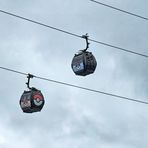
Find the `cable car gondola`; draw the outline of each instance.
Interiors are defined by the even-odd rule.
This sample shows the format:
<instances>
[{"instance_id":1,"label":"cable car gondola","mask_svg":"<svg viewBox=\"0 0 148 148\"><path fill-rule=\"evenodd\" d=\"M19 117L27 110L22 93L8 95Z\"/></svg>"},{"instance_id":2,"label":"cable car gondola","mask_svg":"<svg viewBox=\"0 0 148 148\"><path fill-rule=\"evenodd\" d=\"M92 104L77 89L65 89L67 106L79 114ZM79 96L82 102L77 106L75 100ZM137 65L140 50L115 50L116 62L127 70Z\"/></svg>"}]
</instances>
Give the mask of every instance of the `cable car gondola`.
<instances>
[{"instance_id":1,"label":"cable car gondola","mask_svg":"<svg viewBox=\"0 0 148 148\"><path fill-rule=\"evenodd\" d=\"M32 88L29 86L30 78L33 78L33 75L29 74L28 73L27 79L28 77L28 82L26 83L28 88L29 88L29 91L24 91L20 99L20 103L19 101L22 110L23 110L24 113L30 113L42 111L40 110L43 108L44 104L45 100L44 102L44 97L40 90L37 89L33 87Z\"/></svg>"},{"instance_id":2,"label":"cable car gondola","mask_svg":"<svg viewBox=\"0 0 148 148\"><path fill-rule=\"evenodd\" d=\"M97 62L95 58L92 53L87 51L87 50L89 47L88 39L88 35L87 34L82 36L82 37L86 39L86 43L87 43L86 49L82 50L81 50L76 54L75 55L73 58L71 65L72 69L75 74L80 76L84 76L94 73L95 70L97 65Z\"/></svg>"}]
</instances>

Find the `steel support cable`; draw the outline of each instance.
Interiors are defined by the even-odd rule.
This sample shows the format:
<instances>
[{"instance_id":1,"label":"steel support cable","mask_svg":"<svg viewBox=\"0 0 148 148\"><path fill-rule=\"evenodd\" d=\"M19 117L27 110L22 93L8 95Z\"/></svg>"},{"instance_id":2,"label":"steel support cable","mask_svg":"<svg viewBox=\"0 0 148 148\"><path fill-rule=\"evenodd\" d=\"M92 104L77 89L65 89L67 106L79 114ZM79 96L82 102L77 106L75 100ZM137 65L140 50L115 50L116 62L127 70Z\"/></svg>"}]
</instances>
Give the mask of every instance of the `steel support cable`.
<instances>
[{"instance_id":1,"label":"steel support cable","mask_svg":"<svg viewBox=\"0 0 148 148\"><path fill-rule=\"evenodd\" d=\"M117 11L119 11L127 14L130 15L143 19L148 21L148 18L134 13L121 9L110 5L104 3L97 0L98 1L94 0L89 0L100 5L113 9Z\"/></svg>"},{"instance_id":2,"label":"steel support cable","mask_svg":"<svg viewBox=\"0 0 148 148\"><path fill-rule=\"evenodd\" d=\"M31 22L38 25L52 29L57 31L62 32L66 34L70 34L69 35L84 39L83 37L74 33L71 33L71 32L60 29L57 28L43 23L37 21L24 17L11 13L6 11L0 10L0 13L6 14L12 16L26 21ZM113 45L103 42L92 39L89 38L89 40L98 44L99 44L110 47L116 49L129 53L140 56L147 58L148 58L148 55L136 52L135 51L120 47Z\"/></svg>"},{"instance_id":3,"label":"steel support cable","mask_svg":"<svg viewBox=\"0 0 148 148\"><path fill-rule=\"evenodd\" d=\"M33 75L33 77L41 80L48 81L54 83L63 85L71 87L80 89L95 93L97 93L109 96L120 99L122 99L134 102L148 105L148 102L143 101L132 98L122 96L106 92L102 91L89 88L76 85L68 83L55 80L51 79L38 76ZM3 67L0 67L0 69L8 71L19 74L27 76L28 74L26 73L11 69Z\"/></svg>"}]
</instances>

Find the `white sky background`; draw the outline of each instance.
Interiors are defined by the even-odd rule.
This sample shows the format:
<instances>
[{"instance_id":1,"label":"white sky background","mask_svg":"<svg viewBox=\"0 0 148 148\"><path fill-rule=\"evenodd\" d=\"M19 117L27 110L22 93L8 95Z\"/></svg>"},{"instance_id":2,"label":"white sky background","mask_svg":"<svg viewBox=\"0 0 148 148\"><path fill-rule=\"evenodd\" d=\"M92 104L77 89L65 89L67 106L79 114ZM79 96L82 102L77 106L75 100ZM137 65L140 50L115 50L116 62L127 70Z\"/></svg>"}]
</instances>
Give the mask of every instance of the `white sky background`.
<instances>
[{"instance_id":1,"label":"white sky background","mask_svg":"<svg viewBox=\"0 0 148 148\"><path fill-rule=\"evenodd\" d=\"M148 126L148 106L114 98L77 89L59 85L36 79L31 80L31 84L42 91L46 100L44 108L41 113L27 114L22 113L19 104L19 99L26 87L25 83L28 79L23 76L0 70L0 96L1 100L0 107L0 148L48 148L46 147L55 148L123 148L147 148ZM71 69L71 61L75 53L79 50L85 48L85 41L62 33L2 14L0 14L0 66L2 66L45 77L66 82L125 96L145 101L147 101L148 95L147 91L148 85L147 81L148 72L147 68L148 64L148 59L130 54L97 44L92 42L90 45L90 49L96 57L98 64L97 68L94 74L86 77L81 77L75 76ZM31 0L22 1L18 0L13 1L7 0L0 0L0 9L12 12L50 25L67 31L81 35L89 32L90 38L137 51L148 55L148 48L147 41L148 35L147 28L148 22L104 7L91 2L88 0L49 0ZM108 0L103 1L104 2L141 15L148 17L148 13L147 9L148 1L144 0L138 0L132 1L126 0L122 1Z\"/></svg>"}]
</instances>

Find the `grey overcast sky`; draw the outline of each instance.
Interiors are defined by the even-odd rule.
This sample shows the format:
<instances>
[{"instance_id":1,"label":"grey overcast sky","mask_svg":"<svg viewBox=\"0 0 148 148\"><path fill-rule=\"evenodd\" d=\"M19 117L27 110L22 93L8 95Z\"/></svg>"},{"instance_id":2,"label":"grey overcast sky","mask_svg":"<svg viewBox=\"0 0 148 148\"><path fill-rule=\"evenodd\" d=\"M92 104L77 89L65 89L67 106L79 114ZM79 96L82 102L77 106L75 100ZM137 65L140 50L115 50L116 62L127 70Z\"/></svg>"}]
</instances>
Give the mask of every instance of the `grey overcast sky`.
<instances>
[{"instance_id":1,"label":"grey overcast sky","mask_svg":"<svg viewBox=\"0 0 148 148\"><path fill-rule=\"evenodd\" d=\"M31 85L41 90L45 98L45 105L43 109L40 113L28 114L24 114L20 108L19 103L19 99L26 87L25 82L27 81L26 77L9 72L0 70L0 96L1 100L0 107L0 148L90 148L148 148L147 140L148 136L148 105L144 105L99 94L91 93L86 91L68 87L36 79L31 79ZM71 61L75 53L79 50L85 48L85 41L81 39L74 37L46 28L0 13L0 66L6 67L61 81L108 92L145 101L148 101L148 59L123 52L91 42L90 46L90 50L96 57L98 64L97 68L94 74L86 77L81 77L75 76L71 69ZM0 0L0 9L33 19L67 31L81 35L88 33L92 39L94 39L118 46L131 49L144 54L148 54L148 46L147 42L148 34L147 28L148 22L144 20L109 9L86 0L23 0ZM105 3L148 17L148 1L144 0L99 0Z\"/></svg>"}]
</instances>

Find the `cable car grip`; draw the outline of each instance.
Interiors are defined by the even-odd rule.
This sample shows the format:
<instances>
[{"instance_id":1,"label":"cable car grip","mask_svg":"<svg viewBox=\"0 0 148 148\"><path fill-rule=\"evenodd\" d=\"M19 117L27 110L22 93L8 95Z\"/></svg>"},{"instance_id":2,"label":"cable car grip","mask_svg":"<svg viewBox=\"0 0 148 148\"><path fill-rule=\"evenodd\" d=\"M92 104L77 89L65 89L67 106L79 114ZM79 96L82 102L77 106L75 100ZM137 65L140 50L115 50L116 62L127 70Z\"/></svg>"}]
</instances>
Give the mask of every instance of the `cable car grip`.
<instances>
[{"instance_id":1,"label":"cable car grip","mask_svg":"<svg viewBox=\"0 0 148 148\"><path fill-rule=\"evenodd\" d=\"M27 88L31 90L32 88L28 85L30 85L30 79L34 77L33 75L28 73L27 77L28 79L27 83L26 81Z\"/></svg>"},{"instance_id":2,"label":"cable car grip","mask_svg":"<svg viewBox=\"0 0 148 148\"><path fill-rule=\"evenodd\" d=\"M82 35L82 39L83 37L86 41L86 49L83 50L83 52L84 52L88 50L90 42L89 44L88 39L89 41L88 36L89 38L88 33L85 34L87 35Z\"/></svg>"}]
</instances>

